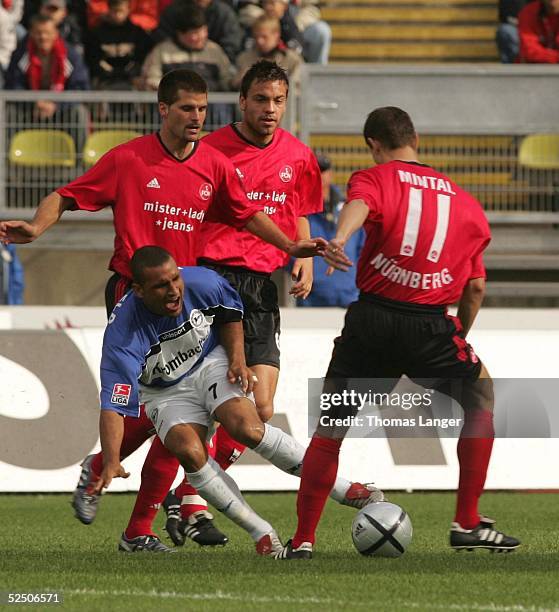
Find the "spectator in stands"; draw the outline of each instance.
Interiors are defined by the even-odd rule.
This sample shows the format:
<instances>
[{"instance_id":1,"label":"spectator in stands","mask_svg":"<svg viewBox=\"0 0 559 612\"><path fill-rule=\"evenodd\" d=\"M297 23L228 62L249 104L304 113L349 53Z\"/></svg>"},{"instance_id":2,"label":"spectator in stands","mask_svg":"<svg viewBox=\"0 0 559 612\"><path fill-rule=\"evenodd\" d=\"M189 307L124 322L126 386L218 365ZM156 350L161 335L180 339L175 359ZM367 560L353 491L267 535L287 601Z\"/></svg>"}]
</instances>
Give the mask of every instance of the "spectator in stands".
<instances>
[{"instance_id":1,"label":"spectator in stands","mask_svg":"<svg viewBox=\"0 0 559 612\"><path fill-rule=\"evenodd\" d=\"M496 42L500 58L502 63L507 64L516 62L519 52L518 14L529 0L499 0L499 24L496 33Z\"/></svg>"},{"instance_id":2,"label":"spectator in stands","mask_svg":"<svg viewBox=\"0 0 559 612\"><path fill-rule=\"evenodd\" d=\"M303 40L303 55L306 62L326 65L328 61L332 37L332 32L328 23L321 19L321 13L318 4L318 0L292 0L290 10L294 16L297 27L302 32Z\"/></svg>"},{"instance_id":3,"label":"spectator in stands","mask_svg":"<svg viewBox=\"0 0 559 612\"><path fill-rule=\"evenodd\" d=\"M24 0L4 0L0 4L0 88L3 87L5 70L7 70L11 56L17 45L18 38L25 36L25 29L20 23L23 15L24 5Z\"/></svg>"},{"instance_id":4,"label":"spectator in stands","mask_svg":"<svg viewBox=\"0 0 559 612\"><path fill-rule=\"evenodd\" d=\"M25 286L24 279L24 270L17 254L15 245L12 244L4 245L0 242L0 304L15 305L19 305L23 304L23 295Z\"/></svg>"},{"instance_id":5,"label":"spectator in stands","mask_svg":"<svg viewBox=\"0 0 559 612\"><path fill-rule=\"evenodd\" d=\"M47 90L59 92L66 90L89 90L89 78L87 69L81 56L73 46L65 42L58 32L56 25L51 17L38 14L31 19L29 35L20 42L12 55L6 76L5 89L24 90ZM8 123L12 125L48 122L74 126L69 131L73 136L80 151L85 141L86 118L84 106L77 104L60 104L44 98L34 103L8 104Z\"/></svg>"},{"instance_id":6,"label":"spectator in stands","mask_svg":"<svg viewBox=\"0 0 559 612\"><path fill-rule=\"evenodd\" d=\"M153 44L147 33L129 20L130 8L130 0L109 0L109 11L101 20L98 26L94 28L87 40L86 49L86 59L90 70L93 87L97 89L125 90L134 88L140 76L142 65Z\"/></svg>"},{"instance_id":7,"label":"spectator in stands","mask_svg":"<svg viewBox=\"0 0 559 612\"><path fill-rule=\"evenodd\" d=\"M66 43L60 35L52 18L39 14L32 18L28 37L21 41L12 55L6 77L6 89L63 91L64 90L89 90L89 80L87 68L79 54L71 44ZM48 118L56 112L56 104L45 101L36 102L36 114L41 118Z\"/></svg>"},{"instance_id":8,"label":"spectator in stands","mask_svg":"<svg viewBox=\"0 0 559 612\"><path fill-rule=\"evenodd\" d=\"M0 7L0 88L2 88L4 83L4 76L9 64L11 56L17 45L16 25L13 20L9 12Z\"/></svg>"},{"instance_id":9,"label":"spectator in stands","mask_svg":"<svg viewBox=\"0 0 559 612\"><path fill-rule=\"evenodd\" d=\"M83 55L83 42L81 29L76 18L67 12L66 0L42 0L40 7L39 14L52 19L57 27L61 37Z\"/></svg>"},{"instance_id":10,"label":"spectator in stands","mask_svg":"<svg viewBox=\"0 0 559 612\"><path fill-rule=\"evenodd\" d=\"M159 0L131 0L130 7L130 20L145 31L150 32L156 29L158 25L160 16L159 5ZM97 26L102 18L108 11L108 0L88 0L87 9L87 19L89 28L93 28Z\"/></svg>"},{"instance_id":11,"label":"spectator in stands","mask_svg":"<svg viewBox=\"0 0 559 612\"><path fill-rule=\"evenodd\" d=\"M209 91L228 91L233 73L233 68L223 49L217 43L208 40L208 30L206 17L203 10L196 6L192 6L186 11L180 12L175 19L175 31L172 39L166 40L156 45L145 60L142 71L145 89L157 90L159 82L164 74L173 69L182 68L194 70L207 82Z\"/></svg>"},{"instance_id":12,"label":"spectator in stands","mask_svg":"<svg viewBox=\"0 0 559 612\"><path fill-rule=\"evenodd\" d=\"M519 61L529 63L559 63L559 0L542 0L528 3L520 12L519 17L520 52Z\"/></svg>"},{"instance_id":13,"label":"spectator in stands","mask_svg":"<svg viewBox=\"0 0 559 612\"><path fill-rule=\"evenodd\" d=\"M313 288L306 300L298 299L297 305L303 307L340 307L345 308L358 297L358 291L355 284L356 266L351 267L347 272L336 271L330 276L325 275L329 265L321 258L315 258ZM331 162L326 156L318 154L317 159L321 173L324 208L323 212L308 216L311 235L319 235L329 240L335 237L338 218L345 199L340 189L332 181L332 175ZM357 261L364 242L364 231L362 228L352 236L343 249L352 261Z\"/></svg>"},{"instance_id":14,"label":"spectator in stands","mask_svg":"<svg viewBox=\"0 0 559 612\"><path fill-rule=\"evenodd\" d=\"M262 0L262 7L266 16L276 18L280 21L281 27L281 38L284 44L295 51L302 53L303 49L303 38L302 34L299 30L293 16L289 11L289 0Z\"/></svg>"},{"instance_id":15,"label":"spectator in stands","mask_svg":"<svg viewBox=\"0 0 559 612\"><path fill-rule=\"evenodd\" d=\"M263 15L256 20L252 27L252 34L254 41L254 47L240 54L237 60L237 74L232 81L233 87L238 88L247 70L260 59L265 59L276 63L287 71L291 85L296 87L300 79L300 66L302 62L301 56L295 52L285 47L281 40L281 31L279 19Z\"/></svg>"},{"instance_id":16,"label":"spectator in stands","mask_svg":"<svg viewBox=\"0 0 559 612\"><path fill-rule=\"evenodd\" d=\"M243 31L240 25L239 20L234 10L225 2L221 0L175 0L162 12L159 28L156 33L156 39L161 40L173 36L177 15L189 7L192 2L205 12L207 23L209 39L221 46L232 64L242 49Z\"/></svg>"}]
</instances>

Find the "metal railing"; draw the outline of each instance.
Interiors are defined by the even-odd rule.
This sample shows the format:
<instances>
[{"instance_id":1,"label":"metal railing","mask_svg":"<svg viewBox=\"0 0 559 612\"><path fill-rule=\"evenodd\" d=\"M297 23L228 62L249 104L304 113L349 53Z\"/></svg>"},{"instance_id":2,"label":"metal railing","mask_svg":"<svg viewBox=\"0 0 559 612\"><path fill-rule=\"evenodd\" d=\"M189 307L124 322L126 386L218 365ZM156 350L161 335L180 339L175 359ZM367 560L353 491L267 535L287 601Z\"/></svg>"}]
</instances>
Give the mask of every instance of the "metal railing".
<instances>
[{"instance_id":1,"label":"metal railing","mask_svg":"<svg viewBox=\"0 0 559 612\"><path fill-rule=\"evenodd\" d=\"M98 158L99 148L103 149L110 144L117 145L116 139L151 133L159 129L159 117L155 92L46 92L0 91L0 150L0 214L4 216L19 215L28 216L46 194L85 172ZM237 93L210 93L208 111L203 131L209 132L239 118ZM290 131L295 127L295 100L289 107L282 125ZM93 135L101 138L93 141Z\"/></svg>"},{"instance_id":2,"label":"metal railing","mask_svg":"<svg viewBox=\"0 0 559 612\"><path fill-rule=\"evenodd\" d=\"M519 154L528 134L559 132L559 106L556 101L559 84L559 66L446 65L442 66L327 66L306 65L299 99L290 101L283 126L290 131L298 131L302 139L332 158L335 182L343 188L352 171L373 163L360 135L367 112L379 105L397 105L409 111L421 135L420 154L422 160L448 175L482 202L491 221L526 223L559 222L559 150L556 166L527 165ZM94 158L85 151L89 136L103 131L125 130L145 134L158 129L159 119L154 92L38 92L0 91L0 185L0 216L29 215L43 196L87 170ZM210 93L205 132L238 118L238 93ZM52 117L40 119L38 102L47 99L58 105ZM50 151L46 160L30 130L40 130Z\"/></svg>"},{"instance_id":3,"label":"metal railing","mask_svg":"<svg viewBox=\"0 0 559 612\"><path fill-rule=\"evenodd\" d=\"M335 182L343 188L352 171L372 165L372 160L362 136L362 129L368 112L379 106L398 106L409 112L420 135L420 159L450 177L480 200L492 221L527 223L559 222L559 138L549 151L532 148L535 153L530 163L521 153L527 135L534 134L559 133L559 106L556 102L559 85L559 66L464 65L377 65L373 66L337 65L325 67L305 65L301 92L301 137L314 148L331 157ZM548 160L538 165L537 158Z\"/></svg>"}]
</instances>

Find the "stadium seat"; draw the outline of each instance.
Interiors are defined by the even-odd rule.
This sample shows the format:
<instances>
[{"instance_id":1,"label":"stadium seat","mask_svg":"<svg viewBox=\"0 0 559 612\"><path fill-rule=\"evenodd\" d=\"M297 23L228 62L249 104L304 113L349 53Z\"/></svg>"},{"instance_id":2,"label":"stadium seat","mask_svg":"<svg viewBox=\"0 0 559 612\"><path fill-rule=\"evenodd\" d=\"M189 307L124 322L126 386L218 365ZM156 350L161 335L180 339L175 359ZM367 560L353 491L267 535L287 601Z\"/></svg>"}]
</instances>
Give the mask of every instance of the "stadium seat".
<instances>
[{"instance_id":1,"label":"stadium seat","mask_svg":"<svg viewBox=\"0 0 559 612\"><path fill-rule=\"evenodd\" d=\"M83 151L83 160L84 164L90 166L96 163L104 153L116 146L143 135L135 131L129 130L100 130L94 132L88 136Z\"/></svg>"},{"instance_id":2,"label":"stadium seat","mask_svg":"<svg viewBox=\"0 0 559 612\"><path fill-rule=\"evenodd\" d=\"M20 166L31 167L74 167L76 163L76 149L74 141L70 135L62 130L40 129L33 129L19 131L14 135L10 143L9 156L10 163Z\"/></svg>"},{"instance_id":3,"label":"stadium seat","mask_svg":"<svg viewBox=\"0 0 559 612\"><path fill-rule=\"evenodd\" d=\"M519 162L522 166L533 169L548 170L559 170L559 134L536 134L527 136L523 140L519 149Z\"/></svg>"}]
</instances>

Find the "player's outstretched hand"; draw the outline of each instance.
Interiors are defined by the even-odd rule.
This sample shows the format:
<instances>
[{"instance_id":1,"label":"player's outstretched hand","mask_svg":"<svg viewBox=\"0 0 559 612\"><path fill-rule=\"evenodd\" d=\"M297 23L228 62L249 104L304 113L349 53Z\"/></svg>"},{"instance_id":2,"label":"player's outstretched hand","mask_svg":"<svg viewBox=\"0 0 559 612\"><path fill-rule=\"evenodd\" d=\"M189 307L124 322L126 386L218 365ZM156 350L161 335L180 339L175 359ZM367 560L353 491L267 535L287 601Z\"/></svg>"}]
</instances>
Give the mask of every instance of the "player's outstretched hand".
<instances>
[{"instance_id":1,"label":"player's outstretched hand","mask_svg":"<svg viewBox=\"0 0 559 612\"><path fill-rule=\"evenodd\" d=\"M323 257L329 265L326 273L329 277L336 269L345 272L353 265L352 261L348 258L344 251L344 246L342 242L333 238L328 244L324 252Z\"/></svg>"},{"instance_id":2,"label":"player's outstretched hand","mask_svg":"<svg viewBox=\"0 0 559 612\"><path fill-rule=\"evenodd\" d=\"M0 241L7 243L25 244L31 242L37 238L37 234L34 226L27 222L20 220L15 220L9 221L0 222Z\"/></svg>"},{"instance_id":3,"label":"player's outstretched hand","mask_svg":"<svg viewBox=\"0 0 559 612\"><path fill-rule=\"evenodd\" d=\"M304 259L299 259L295 260L291 274L292 281L295 283L288 292L296 298L306 299L311 291L313 282L313 264L312 259L308 258Z\"/></svg>"},{"instance_id":4,"label":"player's outstretched hand","mask_svg":"<svg viewBox=\"0 0 559 612\"><path fill-rule=\"evenodd\" d=\"M291 257L298 258L305 258L317 256L323 256L325 250L328 243L324 238L319 237L317 238L313 238L297 241L289 248L288 253Z\"/></svg>"},{"instance_id":5,"label":"player's outstretched hand","mask_svg":"<svg viewBox=\"0 0 559 612\"><path fill-rule=\"evenodd\" d=\"M249 395L253 391L255 384L259 381L251 369L247 367L245 363L231 363L227 373L228 380L232 384L238 383L245 394Z\"/></svg>"},{"instance_id":6,"label":"player's outstretched hand","mask_svg":"<svg viewBox=\"0 0 559 612\"><path fill-rule=\"evenodd\" d=\"M125 470L120 463L113 465L109 464L104 466L101 474L99 478L91 488L91 492L94 494L99 494L109 486L113 478L128 478L131 474Z\"/></svg>"}]
</instances>

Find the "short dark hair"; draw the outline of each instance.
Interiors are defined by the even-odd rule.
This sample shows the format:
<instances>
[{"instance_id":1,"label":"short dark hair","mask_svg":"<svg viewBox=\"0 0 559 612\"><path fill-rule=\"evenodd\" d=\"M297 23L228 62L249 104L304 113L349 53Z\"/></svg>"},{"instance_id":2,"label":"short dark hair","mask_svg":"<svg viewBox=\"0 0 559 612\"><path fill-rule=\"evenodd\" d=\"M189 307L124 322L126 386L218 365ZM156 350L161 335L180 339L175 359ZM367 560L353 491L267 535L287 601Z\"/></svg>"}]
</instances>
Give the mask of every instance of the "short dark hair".
<instances>
[{"instance_id":1,"label":"short dark hair","mask_svg":"<svg viewBox=\"0 0 559 612\"><path fill-rule=\"evenodd\" d=\"M108 0L108 6L109 8L113 8L125 4L130 4L131 0Z\"/></svg>"},{"instance_id":2,"label":"short dark hair","mask_svg":"<svg viewBox=\"0 0 559 612\"><path fill-rule=\"evenodd\" d=\"M379 141L387 150L392 150L408 146L415 146L416 136L415 128L409 114L397 107L382 107L374 110L368 116L364 126L363 133L365 140L369 138Z\"/></svg>"},{"instance_id":3,"label":"short dark hair","mask_svg":"<svg viewBox=\"0 0 559 612\"><path fill-rule=\"evenodd\" d=\"M205 11L193 3L189 2L183 6L176 16L174 23L175 32L185 32L197 29L207 25L207 20Z\"/></svg>"},{"instance_id":4,"label":"short dark hair","mask_svg":"<svg viewBox=\"0 0 559 612\"><path fill-rule=\"evenodd\" d=\"M142 284L144 280L144 269L149 268L158 267L162 265L172 258L171 254L161 247L149 245L140 248L135 251L130 262L131 273L133 282L138 284Z\"/></svg>"},{"instance_id":5,"label":"short dark hair","mask_svg":"<svg viewBox=\"0 0 559 612\"><path fill-rule=\"evenodd\" d=\"M53 22L51 23L55 24L54 20L50 15L46 15L38 13L31 17L29 24L29 31L33 26Z\"/></svg>"},{"instance_id":6,"label":"short dark hair","mask_svg":"<svg viewBox=\"0 0 559 612\"><path fill-rule=\"evenodd\" d=\"M277 64L277 63L266 60L260 60L251 66L244 76L241 83L240 90L240 95L246 98L251 85L256 82L262 82L281 81L286 84L287 92L289 89L289 81L286 71Z\"/></svg>"},{"instance_id":7,"label":"short dark hair","mask_svg":"<svg viewBox=\"0 0 559 612\"><path fill-rule=\"evenodd\" d=\"M197 73L191 70L185 69L175 69L165 74L161 80L158 87L158 101L171 106L178 98L178 93L180 89L190 93L207 94L208 90L207 82Z\"/></svg>"}]
</instances>

